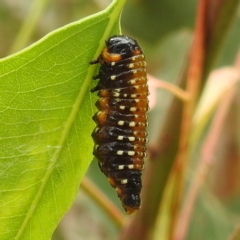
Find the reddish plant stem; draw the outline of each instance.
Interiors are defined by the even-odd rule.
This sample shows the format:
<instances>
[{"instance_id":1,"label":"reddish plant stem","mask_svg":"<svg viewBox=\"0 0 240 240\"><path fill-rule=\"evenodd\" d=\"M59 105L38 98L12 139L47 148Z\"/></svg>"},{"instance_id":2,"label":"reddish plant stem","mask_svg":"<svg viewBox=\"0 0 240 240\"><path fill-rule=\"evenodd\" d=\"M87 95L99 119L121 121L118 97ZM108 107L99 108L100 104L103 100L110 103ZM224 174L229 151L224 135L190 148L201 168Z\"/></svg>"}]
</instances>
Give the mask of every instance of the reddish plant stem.
<instances>
[{"instance_id":1,"label":"reddish plant stem","mask_svg":"<svg viewBox=\"0 0 240 240\"><path fill-rule=\"evenodd\" d=\"M183 115L182 120L180 136L181 136L179 146L178 152L173 170L177 174L176 179L178 179L178 186L176 189L176 199L173 208L173 218L171 230L171 236L173 236L175 226L182 197L182 193L183 189L185 171L188 161L187 162L189 151L189 142L192 124L192 119L196 104L197 101L204 63L205 50L206 30L206 22L207 0L200 0L198 6L197 19L195 31L195 36L191 52L190 51L189 67L187 79L187 84L186 89L190 96L190 101L184 103Z\"/></svg>"}]
</instances>

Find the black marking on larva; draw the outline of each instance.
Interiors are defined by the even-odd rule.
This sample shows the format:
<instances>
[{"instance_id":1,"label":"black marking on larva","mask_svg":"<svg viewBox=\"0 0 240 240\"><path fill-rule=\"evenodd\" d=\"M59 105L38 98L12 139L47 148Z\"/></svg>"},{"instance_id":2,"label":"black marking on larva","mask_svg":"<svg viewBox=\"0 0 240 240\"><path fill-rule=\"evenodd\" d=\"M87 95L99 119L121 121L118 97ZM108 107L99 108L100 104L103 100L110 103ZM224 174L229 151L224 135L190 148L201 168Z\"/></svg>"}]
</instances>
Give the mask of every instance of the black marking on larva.
<instances>
[{"instance_id":1,"label":"black marking on larva","mask_svg":"<svg viewBox=\"0 0 240 240\"><path fill-rule=\"evenodd\" d=\"M148 90L145 59L141 49L136 41L126 36L112 36L106 42L106 48L102 51L97 60L90 61L90 64L100 63L101 65L98 74L93 78L99 80L96 86L90 92L98 91L99 99L96 104L99 111L95 114L93 118L97 125L92 134L95 145L93 153L98 160L100 169L108 178L111 185L115 188L125 210L129 214L133 213L140 208L141 203L140 194L142 186L141 177L146 151L147 134L146 132L147 120L146 113L148 109Z\"/></svg>"}]
</instances>

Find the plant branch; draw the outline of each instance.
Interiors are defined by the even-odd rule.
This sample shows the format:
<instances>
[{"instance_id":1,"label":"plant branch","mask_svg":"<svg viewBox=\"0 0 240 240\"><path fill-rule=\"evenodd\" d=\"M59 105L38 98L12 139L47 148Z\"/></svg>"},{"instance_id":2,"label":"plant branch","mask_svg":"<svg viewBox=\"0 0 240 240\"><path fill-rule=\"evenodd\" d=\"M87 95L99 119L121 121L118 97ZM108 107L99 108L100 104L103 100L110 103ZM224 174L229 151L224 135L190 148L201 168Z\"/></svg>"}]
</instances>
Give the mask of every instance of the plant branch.
<instances>
[{"instance_id":1,"label":"plant branch","mask_svg":"<svg viewBox=\"0 0 240 240\"><path fill-rule=\"evenodd\" d=\"M114 204L99 190L93 182L86 177L82 179L81 185L81 189L86 192L86 194L90 196L92 200L94 200L106 213L112 220L118 228L119 228L123 226L126 219L126 218Z\"/></svg>"},{"instance_id":2,"label":"plant branch","mask_svg":"<svg viewBox=\"0 0 240 240\"><path fill-rule=\"evenodd\" d=\"M176 97L182 101L185 102L190 100L190 96L189 96L188 92L187 92L183 90L179 87L175 85L161 80L156 78L149 74L148 75L149 81L156 87L167 90L168 91L174 95Z\"/></svg>"},{"instance_id":3,"label":"plant branch","mask_svg":"<svg viewBox=\"0 0 240 240\"><path fill-rule=\"evenodd\" d=\"M175 164L173 170L175 176L173 177L176 179L175 194L176 199L173 203L173 218L171 230L171 235L173 236L176 222L181 201L184 182L185 170L187 166L188 161L187 161L189 153L189 141L191 132L192 124L192 120L197 101L202 77L202 73L204 65L204 61L206 40L206 28L205 17L207 9L207 0L200 0L198 6L197 19L195 31L195 36L191 52L190 51L189 67L186 87L187 91L190 95L190 101L186 102L184 105L182 121L179 147L177 156Z\"/></svg>"}]
</instances>

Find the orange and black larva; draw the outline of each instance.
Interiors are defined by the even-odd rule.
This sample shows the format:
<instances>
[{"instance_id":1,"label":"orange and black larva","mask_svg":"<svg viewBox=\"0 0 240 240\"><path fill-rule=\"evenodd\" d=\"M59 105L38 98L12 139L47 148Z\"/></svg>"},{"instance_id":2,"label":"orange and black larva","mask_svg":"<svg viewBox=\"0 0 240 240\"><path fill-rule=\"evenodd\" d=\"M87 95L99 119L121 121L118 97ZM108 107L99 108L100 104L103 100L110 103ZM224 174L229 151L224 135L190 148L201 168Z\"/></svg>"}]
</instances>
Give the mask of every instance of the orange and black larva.
<instances>
[{"instance_id":1,"label":"orange and black larva","mask_svg":"<svg viewBox=\"0 0 240 240\"><path fill-rule=\"evenodd\" d=\"M100 168L107 177L111 185L115 188L125 210L130 215L140 208L141 203L140 194L142 186L141 177L144 166L144 159L146 156L146 149L147 135L146 131L147 123L147 119L146 112L149 110L147 97L149 93L148 90L145 58L141 49L136 41L126 36L112 36L106 42L106 47L97 59L90 62L90 64L101 63L99 73L94 78L99 80L97 85L90 92L98 91L99 100L97 101L96 105L99 110L93 118L97 125L92 134L95 145L93 153L98 160Z\"/></svg>"}]
</instances>

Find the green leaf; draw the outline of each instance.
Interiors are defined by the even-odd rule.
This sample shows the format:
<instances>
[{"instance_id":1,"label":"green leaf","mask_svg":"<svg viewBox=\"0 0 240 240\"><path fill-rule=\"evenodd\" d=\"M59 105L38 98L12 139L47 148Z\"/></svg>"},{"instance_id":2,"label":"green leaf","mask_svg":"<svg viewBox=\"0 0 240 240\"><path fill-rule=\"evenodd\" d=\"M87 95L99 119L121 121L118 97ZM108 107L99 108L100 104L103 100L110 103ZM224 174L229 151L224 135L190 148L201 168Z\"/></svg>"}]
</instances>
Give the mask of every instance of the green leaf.
<instances>
[{"instance_id":1,"label":"green leaf","mask_svg":"<svg viewBox=\"0 0 240 240\"><path fill-rule=\"evenodd\" d=\"M85 173L92 159L92 144L91 134L94 124L91 118L95 110L94 104L97 94L90 94L89 90L95 83L90 87L91 79L96 67L89 65L89 61L96 58L105 45L105 41L110 35L119 33L119 17L125 0L116 0L104 11L66 26L51 33L38 42L18 53L7 58L0 60L0 184L0 240L19 239L30 239L43 240L50 239L53 232L61 218L73 202L81 180Z\"/></svg>"}]
</instances>

